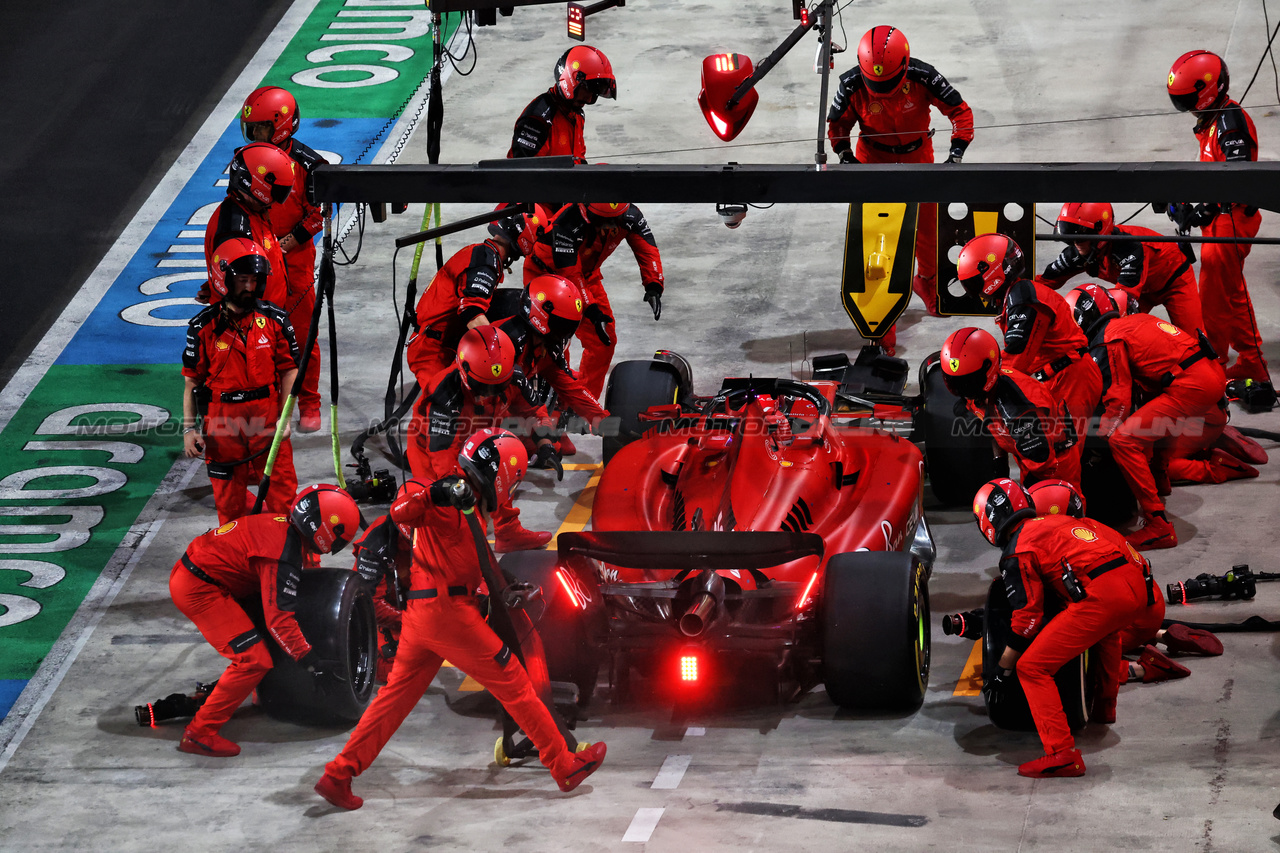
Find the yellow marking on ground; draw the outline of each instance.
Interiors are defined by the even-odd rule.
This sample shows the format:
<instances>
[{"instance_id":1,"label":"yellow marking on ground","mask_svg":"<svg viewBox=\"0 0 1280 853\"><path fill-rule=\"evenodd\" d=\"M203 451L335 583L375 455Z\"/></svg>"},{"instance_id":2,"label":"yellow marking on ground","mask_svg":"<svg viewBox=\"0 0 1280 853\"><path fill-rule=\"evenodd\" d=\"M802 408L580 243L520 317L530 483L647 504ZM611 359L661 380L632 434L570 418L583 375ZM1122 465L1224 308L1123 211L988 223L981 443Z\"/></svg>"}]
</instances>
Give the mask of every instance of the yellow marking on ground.
<instances>
[{"instance_id":1,"label":"yellow marking on ground","mask_svg":"<svg viewBox=\"0 0 1280 853\"><path fill-rule=\"evenodd\" d=\"M483 686L471 676L467 675L459 686L458 690L461 692L479 692L484 690Z\"/></svg>"},{"instance_id":2,"label":"yellow marking on ground","mask_svg":"<svg viewBox=\"0 0 1280 853\"><path fill-rule=\"evenodd\" d=\"M441 666L443 667L452 668L457 668L452 664L448 661L444 661Z\"/></svg>"},{"instance_id":3,"label":"yellow marking on ground","mask_svg":"<svg viewBox=\"0 0 1280 853\"><path fill-rule=\"evenodd\" d=\"M961 676L956 685L953 695L958 696L976 696L981 695L982 681L982 645L981 641L975 641Z\"/></svg>"},{"instance_id":4,"label":"yellow marking on ground","mask_svg":"<svg viewBox=\"0 0 1280 853\"><path fill-rule=\"evenodd\" d=\"M596 489L604 466L596 464L582 465L582 469L593 469L593 473L585 487L576 499L575 503L558 529L555 535L545 548L548 550L556 550L558 537L563 533L579 532L584 529L589 522Z\"/></svg>"},{"instance_id":5,"label":"yellow marking on ground","mask_svg":"<svg viewBox=\"0 0 1280 853\"><path fill-rule=\"evenodd\" d=\"M569 463L562 463L565 470L595 470L602 467L600 463Z\"/></svg>"}]
</instances>

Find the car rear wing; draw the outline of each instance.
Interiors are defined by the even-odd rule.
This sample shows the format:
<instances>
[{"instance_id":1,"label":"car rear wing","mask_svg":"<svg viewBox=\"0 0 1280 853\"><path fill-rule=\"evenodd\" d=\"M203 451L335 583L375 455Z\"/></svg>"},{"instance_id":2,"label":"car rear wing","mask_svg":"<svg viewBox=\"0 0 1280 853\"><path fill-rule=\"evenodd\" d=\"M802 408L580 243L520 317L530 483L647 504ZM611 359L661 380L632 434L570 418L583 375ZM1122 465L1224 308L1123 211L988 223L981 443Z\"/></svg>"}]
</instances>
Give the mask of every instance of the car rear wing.
<instances>
[{"instance_id":1,"label":"car rear wing","mask_svg":"<svg viewBox=\"0 0 1280 853\"><path fill-rule=\"evenodd\" d=\"M814 533L707 531L596 531L562 534L558 539L558 552L562 562L573 555L601 561L621 568L686 570L758 570L773 567L810 556L821 557L824 550L822 537Z\"/></svg>"}]
</instances>

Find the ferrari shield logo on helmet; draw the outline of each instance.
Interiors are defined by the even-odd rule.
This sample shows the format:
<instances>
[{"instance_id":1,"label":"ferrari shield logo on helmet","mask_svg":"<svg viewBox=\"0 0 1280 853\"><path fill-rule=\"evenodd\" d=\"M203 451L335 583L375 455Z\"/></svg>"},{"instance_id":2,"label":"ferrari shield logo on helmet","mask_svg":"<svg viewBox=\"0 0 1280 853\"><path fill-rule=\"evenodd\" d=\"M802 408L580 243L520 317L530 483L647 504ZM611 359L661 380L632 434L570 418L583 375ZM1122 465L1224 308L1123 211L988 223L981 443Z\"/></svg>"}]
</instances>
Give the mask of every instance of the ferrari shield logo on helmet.
<instances>
[{"instance_id":1,"label":"ferrari shield logo on helmet","mask_svg":"<svg viewBox=\"0 0 1280 853\"><path fill-rule=\"evenodd\" d=\"M501 376L502 372L502 366L497 364L493 364L491 368L492 375L496 378Z\"/></svg>"},{"instance_id":2,"label":"ferrari shield logo on helmet","mask_svg":"<svg viewBox=\"0 0 1280 853\"><path fill-rule=\"evenodd\" d=\"M243 115L246 119L250 116L251 112L251 107L246 104L243 108ZM1172 73L1171 76L1171 81L1172 79Z\"/></svg>"},{"instance_id":3,"label":"ferrari shield logo on helmet","mask_svg":"<svg viewBox=\"0 0 1280 853\"><path fill-rule=\"evenodd\" d=\"M874 64L872 69L874 74L878 77L883 75L884 71L883 65L879 64Z\"/></svg>"},{"instance_id":4,"label":"ferrari shield logo on helmet","mask_svg":"<svg viewBox=\"0 0 1280 853\"><path fill-rule=\"evenodd\" d=\"M1175 83L1175 74L1171 71L1169 75L1168 81L1168 85L1171 86Z\"/></svg>"},{"instance_id":5,"label":"ferrari shield logo on helmet","mask_svg":"<svg viewBox=\"0 0 1280 853\"><path fill-rule=\"evenodd\" d=\"M580 298L575 300L575 304L577 312L582 312L583 308L582 300Z\"/></svg>"},{"instance_id":6,"label":"ferrari shield logo on helmet","mask_svg":"<svg viewBox=\"0 0 1280 853\"><path fill-rule=\"evenodd\" d=\"M955 358L950 358L949 363L950 367L953 374L957 373L959 369L959 359Z\"/></svg>"}]
</instances>

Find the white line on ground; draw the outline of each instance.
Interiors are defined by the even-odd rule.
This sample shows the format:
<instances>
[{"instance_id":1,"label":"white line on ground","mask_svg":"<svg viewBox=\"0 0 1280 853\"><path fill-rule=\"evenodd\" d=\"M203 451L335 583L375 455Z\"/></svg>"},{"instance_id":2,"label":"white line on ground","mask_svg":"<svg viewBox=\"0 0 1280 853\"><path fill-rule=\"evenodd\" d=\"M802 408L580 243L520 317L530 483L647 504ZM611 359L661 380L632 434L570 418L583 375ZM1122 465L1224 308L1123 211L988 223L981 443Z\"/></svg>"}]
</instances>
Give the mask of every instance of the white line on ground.
<instances>
[{"instance_id":1,"label":"white line on ground","mask_svg":"<svg viewBox=\"0 0 1280 853\"><path fill-rule=\"evenodd\" d=\"M639 808L622 839L623 842L635 842L644 843L648 841L665 810L664 808Z\"/></svg>"},{"instance_id":2,"label":"white line on ground","mask_svg":"<svg viewBox=\"0 0 1280 853\"><path fill-rule=\"evenodd\" d=\"M705 727L688 727L685 732L685 736L703 736L707 733Z\"/></svg>"},{"instance_id":3,"label":"white line on ground","mask_svg":"<svg viewBox=\"0 0 1280 853\"><path fill-rule=\"evenodd\" d=\"M690 764L692 756L688 755L668 755L650 787L654 789L676 789Z\"/></svg>"}]
</instances>

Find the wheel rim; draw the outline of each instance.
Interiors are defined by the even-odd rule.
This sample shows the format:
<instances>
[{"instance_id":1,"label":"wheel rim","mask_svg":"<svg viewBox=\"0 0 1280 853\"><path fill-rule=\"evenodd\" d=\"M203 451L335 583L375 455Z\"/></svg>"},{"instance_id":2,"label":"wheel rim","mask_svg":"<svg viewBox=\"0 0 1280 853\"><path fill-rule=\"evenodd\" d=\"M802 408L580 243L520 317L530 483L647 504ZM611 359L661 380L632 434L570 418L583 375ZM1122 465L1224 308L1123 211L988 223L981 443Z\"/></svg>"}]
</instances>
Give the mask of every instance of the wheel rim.
<instances>
[{"instance_id":1,"label":"wheel rim","mask_svg":"<svg viewBox=\"0 0 1280 853\"><path fill-rule=\"evenodd\" d=\"M917 562L913 578L912 608L916 623L916 629L914 639L914 648L916 663L916 672L922 695L928 685L931 651L931 636L929 626L930 617L926 583L923 565Z\"/></svg>"},{"instance_id":2,"label":"wheel rim","mask_svg":"<svg viewBox=\"0 0 1280 853\"><path fill-rule=\"evenodd\" d=\"M376 626L371 619L371 608L361 606L361 598L357 598L353 603L351 619L348 625L348 661L352 690L356 698L362 702L367 700L372 690L376 669L375 653L376 647Z\"/></svg>"}]
</instances>

